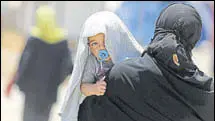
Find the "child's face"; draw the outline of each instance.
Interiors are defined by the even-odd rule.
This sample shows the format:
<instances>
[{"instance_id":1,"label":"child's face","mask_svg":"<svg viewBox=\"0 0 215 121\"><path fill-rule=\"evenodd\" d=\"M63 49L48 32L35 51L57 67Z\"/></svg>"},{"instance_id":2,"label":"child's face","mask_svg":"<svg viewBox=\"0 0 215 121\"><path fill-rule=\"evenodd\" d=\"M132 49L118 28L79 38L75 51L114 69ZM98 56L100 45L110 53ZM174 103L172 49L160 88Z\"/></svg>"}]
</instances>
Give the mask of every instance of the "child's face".
<instances>
[{"instance_id":1,"label":"child's face","mask_svg":"<svg viewBox=\"0 0 215 121\"><path fill-rule=\"evenodd\" d=\"M105 46L105 42L104 38L105 40L105 35L102 33L100 33L94 36L88 37L88 43L91 53L98 59L99 59L98 54L99 54L99 50L106 50ZM111 59L110 56L105 60L108 61Z\"/></svg>"}]
</instances>

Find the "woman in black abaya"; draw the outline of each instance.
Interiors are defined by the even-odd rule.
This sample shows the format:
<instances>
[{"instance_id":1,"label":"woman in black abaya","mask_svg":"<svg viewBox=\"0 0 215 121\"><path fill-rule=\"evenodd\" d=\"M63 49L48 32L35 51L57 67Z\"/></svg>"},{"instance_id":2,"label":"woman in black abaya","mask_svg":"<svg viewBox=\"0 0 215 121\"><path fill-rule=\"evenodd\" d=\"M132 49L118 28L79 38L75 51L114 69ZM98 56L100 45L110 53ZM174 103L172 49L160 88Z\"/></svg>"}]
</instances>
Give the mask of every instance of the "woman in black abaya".
<instances>
[{"instance_id":1,"label":"woman in black abaya","mask_svg":"<svg viewBox=\"0 0 215 121\"><path fill-rule=\"evenodd\" d=\"M146 51L143 53L142 57L127 60L119 64L114 65L107 79L107 89L104 96L96 97L89 97L81 104L79 112L79 121L214 121L214 80L206 75L201 71L198 68L193 62L191 52L200 37L202 26L201 18L196 10L192 6L184 4L171 4L162 11L156 23L155 35L154 36Z\"/></svg>"}]
</instances>

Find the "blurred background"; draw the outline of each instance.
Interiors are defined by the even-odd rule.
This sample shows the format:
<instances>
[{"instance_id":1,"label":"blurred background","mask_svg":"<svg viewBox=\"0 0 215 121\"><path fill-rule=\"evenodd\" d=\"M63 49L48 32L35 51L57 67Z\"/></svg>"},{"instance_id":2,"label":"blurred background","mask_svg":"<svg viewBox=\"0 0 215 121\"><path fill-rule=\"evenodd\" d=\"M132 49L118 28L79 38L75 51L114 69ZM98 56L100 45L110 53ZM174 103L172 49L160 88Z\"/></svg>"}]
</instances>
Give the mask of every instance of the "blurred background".
<instances>
[{"instance_id":1,"label":"blurred background","mask_svg":"<svg viewBox=\"0 0 215 121\"><path fill-rule=\"evenodd\" d=\"M55 9L57 16L57 21L59 26L67 30L67 36L72 54L74 60L79 34L82 26L86 19L93 13L104 10L111 11L117 14L123 21L139 43L143 46L147 46L153 36L156 19L163 8L164 8L174 1L169 2L165 1L159 1L155 2L149 1L85 1L17 1L1 1L1 121L21 121L22 116L24 96L18 89L18 88L14 86L12 91L12 95L8 98L4 97L3 91L8 83L11 79L16 69L24 46L32 27L35 23L35 10L41 5L50 5ZM203 25L201 39L193 51L193 59L200 69L210 76L214 77L214 1L203 1L205 2L197 1L179 1L185 3L190 4L196 8L202 19ZM53 106L50 119L49 121L60 121L60 117L58 116L60 103L65 92L66 81L59 87L58 94L58 98L57 103Z\"/></svg>"}]
</instances>

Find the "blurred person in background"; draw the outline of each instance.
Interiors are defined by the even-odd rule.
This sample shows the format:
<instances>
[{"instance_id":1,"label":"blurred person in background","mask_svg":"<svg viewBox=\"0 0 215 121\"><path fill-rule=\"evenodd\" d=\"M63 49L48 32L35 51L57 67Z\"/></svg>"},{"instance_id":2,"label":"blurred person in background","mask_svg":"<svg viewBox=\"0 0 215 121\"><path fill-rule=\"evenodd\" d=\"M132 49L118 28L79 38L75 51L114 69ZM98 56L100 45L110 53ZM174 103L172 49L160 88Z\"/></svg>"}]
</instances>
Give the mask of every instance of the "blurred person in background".
<instances>
[{"instance_id":1,"label":"blurred person in background","mask_svg":"<svg viewBox=\"0 0 215 121\"><path fill-rule=\"evenodd\" d=\"M106 90L106 86L105 77L107 72L111 69L113 65L118 63L128 58L136 57L141 56L143 49L139 44L134 38L127 28L119 18L113 12L101 11L103 12L98 12L90 16L85 22L83 26L82 31L80 34L79 42L76 56L74 64L74 70L72 74L64 100L61 111L61 117L62 121L87 121L87 115L90 115L95 110L91 110L95 103L100 102L100 97L104 95ZM93 116L90 120L94 120ZM84 99L84 105L82 103ZM80 105L80 110L78 109Z\"/></svg>"},{"instance_id":2,"label":"blurred person in background","mask_svg":"<svg viewBox=\"0 0 215 121\"><path fill-rule=\"evenodd\" d=\"M23 121L49 121L49 114L53 104L56 102L57 94L58 87L61 83L68 75L72 73L73 67L70 51L68 47L68 42L65 37L65 33L62 29L57 27L55 17L55 13L53 9L48 6L42 6L37 9L36 14L36 26L32 30L31 34L26 43L24 50L23 50L16 74L9 84L6 91L6 95L9 96L11 88L13 84L17 84L19 88L25 95L24 112L23 117Z\"/></svg>"}]
</instances>

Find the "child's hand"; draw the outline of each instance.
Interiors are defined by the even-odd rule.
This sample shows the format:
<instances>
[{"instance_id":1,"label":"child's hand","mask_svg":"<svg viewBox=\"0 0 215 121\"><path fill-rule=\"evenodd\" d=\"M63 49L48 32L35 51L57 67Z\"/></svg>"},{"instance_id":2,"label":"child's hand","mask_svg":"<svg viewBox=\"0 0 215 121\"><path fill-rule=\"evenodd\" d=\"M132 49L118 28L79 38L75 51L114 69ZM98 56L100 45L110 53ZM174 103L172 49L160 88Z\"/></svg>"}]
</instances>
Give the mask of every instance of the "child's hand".
<instances>
[{"instance_id":1,"label":"child's hand","mask_svg":"<svg viewBox=\"0 0 215 121\"><path fill-rule=\"evenodd\" d=\"M105 81L104 82L105 77L104 77L98 81L94 84L88 83L82 83L81 86L81 92L86 96L90 96L95 95L100 96L104 95L104 94L106 90L106 85L107 85Z\"/></svg>"},{"instance_id":2,"label":"child's hand","mask_svg":"<svg viewBox=\"0 0 215 121\"><path fill-rule=\"evenodd\" d=\"M99 81L97 81L95 85L94 83L94 94L98 96L100 96L104 95L104 94L106 90L106 85L107 85L105 81L103 80Z\"/></svg>"}]
</instances>

